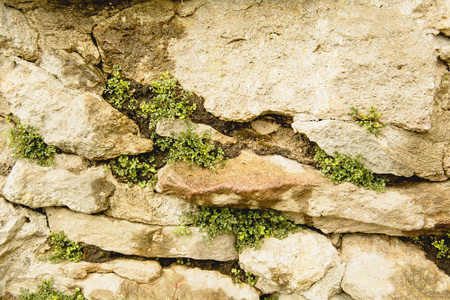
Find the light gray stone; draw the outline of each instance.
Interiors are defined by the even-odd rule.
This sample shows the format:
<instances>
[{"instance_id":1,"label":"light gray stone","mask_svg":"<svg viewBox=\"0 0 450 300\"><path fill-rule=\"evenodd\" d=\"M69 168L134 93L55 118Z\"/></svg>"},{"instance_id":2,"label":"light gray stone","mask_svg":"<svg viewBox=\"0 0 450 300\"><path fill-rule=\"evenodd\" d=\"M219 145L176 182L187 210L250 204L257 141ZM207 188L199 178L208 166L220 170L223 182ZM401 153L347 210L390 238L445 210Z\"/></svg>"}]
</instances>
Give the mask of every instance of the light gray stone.
<instances>
[{"instance_id":1,"label":"light gray stone","mask_svg":"<svg viewBox=\"0 0 450 300\"><path fill-rule=\"evenodd\" d=\"M99 167L89 169L77 175L66 170L62 169L54 169L51 167L43 167L21 158L14 166L6 181L5 185L2 192L5 198L12 202L28 206L32 208L37 208L53 206L66 206L73 210L86 213L96 213L106 210L108 206L107 198L114 190L114 185L108 181L103 168Z\"/></svg>"},{"instance_id":2,"label":"light gray stone","mask_svg":"<svg viewBox=\"0 0 450 300\"><path fill-rule=\"evenodd\" d=\"M69 210L61 208L46 208L50 229L54 232L64 231L69 239L78 242L82 242L100 247L104 250L117 252L128 255L137 255L147 257L187 257L195 259L207 260L208 259L222 261L232 260L237 258L237 254L235 250L235 236L230 234L218 236L214 241L214 247L208 248L203 235L197 228L192 228L190 236L181 236L174 233L175 226L169 226L165 227L153 225L148 225L120 220L100 215L89 215L73 212Z\"/></svg>"},{"instance_id":3,"label":"light gray stone","mask_svg":"<svg viewBox=\"0 0 450 300\"><path fill-rule=\"evenodd\" d=\"M0 79L0 88L6 100L10 103L13 114L20 118L21 122L38 128L38 132L47 144L53 145L67 152L71 152L90 159L107 159L122 155L148 152L152 150L152 141L137 136L138 128L136 124L112 107L97 95L67 88L51 74L40 68L28 62L18 59L11 59L0 69L3 73Z\"/></svg>"},{"instance_id":4,"label":"light gray stone","mask_svg":"<svg viewBox=\"0 0 450 300\"><path fill-rule=\"evenodd\" d=\"M399 128L389 126L385 128L381 129L381 133L378 137L371 133L367 133L365 128L358 125L352 122L348 122L335 120L324 120L317 122L306 122L298 121L293 123L292 126L296 131L307 135L309 139L317 143L319 147L326 151L329 155L333 155L335 151L355 157L360 154L363 164L375 173L382 174L393 174L399 176L410 177L414 175L424 178L437 181L446 180L442 163L444 153L449 141L434 142L425 135L406 131Z\"/></svg>"},{"instance_id":5,"label":"light gray stone","mask_svg":"<svg viewBox=\"0 0 450 300\"><path fill-rule=\"evenodd\" d=\"M257 250L249 248L245 249L239 256L239 260L241 267L259 277L256 287L266 294L276 292L287 294L293 293L300 294L307 299L327 299L338 292L340 288L340 283L344 269L343 265L337 251L326 237L310 230L301 230L299 233L291 234L286 238L281 240L274 238L266 239L260 249Z\"/></svg>"},{"instance_id":6,"label":"light gray stone","mask_svg":"<svg viewBox=\"0 0 450 300\"><path fill-rule=\"evenodd\" d=\"M425 253L414 245L405 243L396 238L380 236L345 235L343 239L341 251L341 256L346 265L345 272L342 281L342 289L354 299L450 299L450 278L432 262L425 258Z\"/></svg>"}]
</instances>

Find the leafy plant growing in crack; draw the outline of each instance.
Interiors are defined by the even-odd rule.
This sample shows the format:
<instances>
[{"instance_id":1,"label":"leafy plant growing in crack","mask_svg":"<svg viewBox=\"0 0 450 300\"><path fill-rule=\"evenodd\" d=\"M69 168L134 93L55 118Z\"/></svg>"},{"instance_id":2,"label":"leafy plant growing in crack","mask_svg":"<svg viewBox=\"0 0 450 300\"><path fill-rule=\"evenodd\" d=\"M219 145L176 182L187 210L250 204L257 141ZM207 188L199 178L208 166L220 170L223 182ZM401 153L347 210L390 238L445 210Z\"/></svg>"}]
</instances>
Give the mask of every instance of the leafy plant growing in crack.
<instances>
[{"instance_id":1,"label":"leafy plant growing in crack","mask_svg":"<svg viewBox=\"0 0 450 300\"><path fill-rule=\"evenodd\" d=\"M379 118L381 115L381 113L376 111L375 107L372 106L369 111L369 115L359 114L359 109L355 108L353 106L349 109L351 110L349 114L353 117L354 117L356 121L355 122L361 126L365 127L367 132L373 134L377 136L381 133L380 129L386 127L386 125L380 123Z\"/></svg>"},{"instance_id":2,"label":"leafy plant growing in crack","mask_svg":"<svg viewBox=\"0 0 450 300\"><path fill-rule=\"evenodd\" d=\"M326 154L326 152L318 147L315 147L316 153L313 160L316 161L322 172L334 183L350 182L359 187L363 187L374 190L378 192L385 192L385 187L389 180L385 175L381 175L375 174L364 166L361 161L361 157L359 154L354 160L351 156L342 154L335 152L333 157Z\"/></svg>"},{"instance_id":3,"label":"leafy plant growing in crack","mask_svg":"<svg viewBox=\"0 0 450 300\"><path fill-rule=\"evenodd\" d=\"M83 255L82 248L81 244L69 240L66 236L62 230L60 233L51 233L50 245L54 247L54 251L48 256L41 260L46 261L48 260L55 264L62 260L67 260L77 262L82 260Z\"/></svg>"},{"instance_id":4,"label":"leafy plant growing in crack","mask_svg":"<svg viewBox=\"0 0 450 300\"><path fill-rule=\"evenodd\" d=\"M58 291L53 288L53 279L47 280L43 279L43 285L38 286L38 292L33 293L28 289L20 288L21 295L17 299L24 300L87 300L81 293L81 289L77 287L73 295L68 295L61 293L63 292Z\"/></svg>"},{"instance_id":5,"label":"leafy plant growing in crack","mask_svg":"<svg viewBox=\"0 0 450 300\"><path fill-rule=\"evenodd\" d=\"M36 128L31 126L22 124L18 119L14 120L10 117L6 117L7 120L15 124L15 128L10 130L8 135L9 139L8 145L12 147L15 158L27 158L31 161L36 161L41 166L50 166L54 165L54 155L58 149L51 145L47 145L39 135Z\"/></svg>"},{"instance_id":6,"label":"leafy plant growing in crack","mask_svg":"<svg viewBox=\"0 0 450 300\"><path fill-rule=\"evenodd\" d=\"M136 156L126 155L122 155L116 158L109 161L107 168L111 169L113 175L123 181L128 183L130 187L134 184L138 184L142 189L147 185L152 186L156 181L156 165L152 163L154 162L154 157L147 154L142 154Z\"/></svg>"},{"instance_id":7,"label":"leafy plant growing in crack","mask_svg":"<svg viewBox=\"0 0 450 300\"><path fill-rule=\"evenodd\" d=\"M450 258L450 230L447 230L445 235L441 236L423 235L411 238L415 243L422 245L430 245L434 247L437 251L436 257L439 259L444 258Z\"/></svg>"},{"instance_id":8,"label":"leafy plant growing in crack","mask_svg":"<svg viewBox=\"0 0 450 300\"><path fill-rule=\"evenodd\" d=\"M250 272L240 272L243 270L234 268L232 270L231 268L232 277L234 282L242 284L242 283L246 283L254 287L258 279L258 276L256 276Z\"/></svg>"},{"instance_id":9,"label":"leafy plant growing in crack","mask_svg":"<svg viewBox=\"0 0 450 300\"><path fill-rule=\"evenodd\" d=\"M120 110L125 107L129 110L133 110L136 109L136 102L130 89L130 82L123 80L121 76L121 69L118 65L114 65L113 70L113 77L108 80L106 87L104 87L103 91L106 96L105 99L115 108Z\"/></svg>"}]
</instances>

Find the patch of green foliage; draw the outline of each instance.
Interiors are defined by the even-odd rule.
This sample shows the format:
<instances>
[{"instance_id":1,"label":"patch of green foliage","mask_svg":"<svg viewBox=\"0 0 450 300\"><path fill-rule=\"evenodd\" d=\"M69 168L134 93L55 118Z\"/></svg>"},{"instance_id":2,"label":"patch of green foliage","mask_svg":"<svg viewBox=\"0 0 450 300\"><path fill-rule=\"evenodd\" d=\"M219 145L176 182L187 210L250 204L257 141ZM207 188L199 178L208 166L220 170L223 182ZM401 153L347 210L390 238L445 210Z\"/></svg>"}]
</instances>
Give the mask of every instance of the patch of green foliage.
<instances>
[{"instance_id":1,"label":"patch of green foliage","mask_svg":"<svg viewBox=\"0 0 450 300\"><path fill-rule=\"evenodd\" d=\"M241 270L239 269L233 268L231 270L233 281L236 283L246 283L254 287L257 281L258 277L253 274L250 272L241 272Z\"/></svg>"},{"instance_id":2,"label":"patch of green foliage","mask_svg":"<svg viewBox=\"0 0 450 300\"><path fill-rule=\"evenodd\" d=\"M389 180L385 175L381 175L375 174L364 166L361 161L361 157L359 154L354 160L351 156L342 154L335 152L333 157L327 155L326 152L318 147L315 147L316 152L314 159L323 172L333 183L350 182L359 187L363 187L374 190L378 192L385 192L385 187Z\"/></svg>"},{"instance_id":3,"label":"patch of green foliage","mask_svg":"<svg viewBox=\"0 0 450 300\"><path fill-rule=\"evenodd\" d=\"M210 207L198 207L196 211L185 214L183 224L192 223L192 226L199 227L201 231L207 233L209 246L212 246L213 239L220 234L231 233L235 234L237 238L235 247L239 254L246 248L253 247L257 249L262 245L264 238L274 237L280 239L286 238L290 232L296 232L304 227L303 226L294 224L279 212L271 210L269 211L242 209Z\"/></svg>"},{"instance_id":4,"label":"patch of green foliage","mask_svg":"<svg viewBox=\"0 0 450 300\"><path fill-rule=\"evenodd\" d=\"M178 88L177 87L177 78L170 78L168 73L164 73L160 79L153 81L151 88L152 91L155 95L150 102L141 103L140 108L140 115L145 118L149 118L149 128L151 129L156 126L157 122L163 119L173 120L177 118L180 119L187 119L192 112L196 109L196 104L189 105L189 98L192 94Z\"/></svg>"},{"instance_id":5,"label":"patch of green foliage","mask_svg":"<svg viewBox=\"0 0 450 300\"><path fill-rule=\"evenodd\" d=\"M379 122L379 118L381 115L381 113L376 111L375 107L372 106L369 111L369 115L360 114L357 108L351 107L350 115L355 118L355 122L361 126L365 127L367 132L373 134L377 136L382 132L379 130L387 125L384 125Z\"/></svg>"},{"instance_id":6,"label":"patch of green foliage","mask_svg":"<svg viewBox=\"0 0 450 300\"><path fill-rule=\"evenodd\" d=\"M54 247L54 251L47 257L43 260L50 260L53 264L57 263L62 260L67 260L77 262L82 260L82 254L83 256L82 248L81 244L69 240L66 236L62 230L60 233L52 233L51 238L50 245Z\"/></svg>"},{"instance_id":7,"label":"patch of green foliage","mask_svg":"<svg viewBox=\"0 0 450 300\"><path fill-rule=\"evenodd\" d=\"M411 238L413 241L421 245L425 245L426 244L431 245L434 247L438 250L437 257L438 259L445 258L450 258L450 231L447 231L445 236L429 236L423 235L416 237Z\"/></svg>"},{"instance_id":8,"label":"patch of green foliage","mask_svg":"<svg viewBox=\"0 0 450 300\"><path fill-rule=\"evenodd\" d=\"M8 145L13 147L14 156L17 158L27 158L30 160L36 161L40 166L50 166L54 165L54 155L56 152L56 147L49 145L47 145L39 135L36 128L31 126L22 124L18 119L16 121L7 116L7 120L15 124L15 128L10 130L8 135L9 139Z\"/></svg>"},{"instance_id":9,"label":"patch of green foliage","mask_svg":"<svg viewBox=\"0 0 450 300\"><path fill-rule=\"evenodd\" d=\"M21 295L17 299L24 300L87 300L81 293L80 288L76 288L73 295L68 295L61 293L63 292L58 291L53 288L53 279L47 280L43 279L43 285L38 286L38 291L32 294L29 289L20 288Z\"/></svg>"},{"instance_id":10,"label":"patch of green foliage","mask_svg":"<svg viewBox=\"0 0 450 300\"><path fill-rule=\"evenodd\" d=\"M201 137L190 128L185 132L181 132L178 137L174 138L164 137L157 137L154 134L155 140L155 146L159 148L162 151L169 150L168 158L166 160L167 163L172 165L178 161L184 161L189 165L195 164L201 167L210 169L216 172L216 167L219 163L222 168L226 164L225 153L221 147L217 147L210 137L210 134L207 130Z\"/></svg>"},{"instance_id":11,"label":"patch of green foliage","mask_svg":"<svg viewBox=\"0 0 450 300\"><path fill-rule=\"evenodd\" d=\"M130 82L123 80L121 76L121 68L115 64L113 71L113 78L109 79L106 86L102 91L108 96L104 98L115 108L120 110L125 107L133 111L136 107L136 100L134 100L132 92L130 90Z\"/></svg>"},{"instance_id":12,"label":"patch of green foliage","mask_svg":"<svg viewBox=\"0 0 450 300\"><path fill-rule=\"evenodd\" d=\"M123 155L109 161L108 168L111 169L113 175L123 181L128 183L130 187L134 184L138 184L142 189L147 185L152 186L156 181L156 165L151 163L155 162L154 161L154 157L146 154L136 155L138 156Z\"/></svg>"},{"instance_id":13,"label":"patch of green foliage","mask_svg":"<svg viewBox=\"0 0 450 300\"><path fill-rule=\"evenodd\" d=\"M181 258L177 258L177 264L183 265L190 266L191 264L190 258L185 258L187 259Z\"/></svg>"}]
</instances>

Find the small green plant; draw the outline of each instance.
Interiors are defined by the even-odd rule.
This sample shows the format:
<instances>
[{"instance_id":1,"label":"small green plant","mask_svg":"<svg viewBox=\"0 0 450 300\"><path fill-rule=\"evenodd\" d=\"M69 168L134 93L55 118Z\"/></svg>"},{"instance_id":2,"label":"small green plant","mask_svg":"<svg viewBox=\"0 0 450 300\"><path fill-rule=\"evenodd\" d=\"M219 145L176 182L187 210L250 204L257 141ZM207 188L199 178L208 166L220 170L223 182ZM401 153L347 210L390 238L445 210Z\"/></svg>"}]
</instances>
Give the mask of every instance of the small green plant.
<instances>
[{"instance_id":1,"label":"small green plant","mask_svg":"<svg viewBox=\"0 0 450 300\"><path fill-rule=\"evenodd\" d=\"M164 73L158 80L154 80L151 87L152 91L155 95L152 100L153 101L141 103L140 108L140 115L145 118L149 118L149 127L150 129L154 128L158 121L164 119L173 120L177 118L180 119L187 119L192 112L196 109L196 104L189 105L189 98L192 94L178 88L177 87L177 78L170 78L168 73Z\"/></svg>"},{"instance_id":2,"label":"small green plant","mask_svg":"<svg viewBox=\"0 0 450 300\"><path fill-rule=\"evenodd\" d=\"M178 235L185 236L189 236L191 232L189 228L190 227L185 226L185 224L183 223L179 225L174 228L173 233L177 234Z\"/></svg>"},{"instance_id":3,"label":"small green plant","mask_svg":"<svg viewBox=\"0 0 450 300\"><path fill-rule=\"evenodd\" d=\"M121 76L121 68L115 64L113 71L113 77L107 81L107 86L103 89L103 93L107 95L106 100L114 107L119 110L125 107L133 111L136 107L136 100L134 100L132 92L130 90L130 84L128 81L124 81Z\"/></svg>"},{"instance_id":4,"label":"small green plant","mask_svg":"<svg viewBox=\"0 0 450 300\"><path fill-rule=\"evenodd\" d=\"M191 262L189 258L183 259L185 258L177 258L177 264L189 266L191 265Z\"/></svg>"},{"instance_id":5,"label":"small green plant","mask_svg":"<svg viewBox=\"0 0 450 300\"><path fill-rule=\"evenodd\" d=\"M335 152L334 157L328 156L325 151L316 146L316 153L314 158L323 173L334 183L351 182L359 187L363 187L374 190L378 192L385 192L385 187L389 180L385 175L381 175L375 174L364 166L361 161L361 157L359 154L354 160L351 156L342 154Z\"/></svg>"},{"instance_id":6,"label":"small green plant","mask_svg":"<svg viewBox=\"0 0 450 300\"><path fill-rule=\"evenodd\" d=\"M21 295L17 299L24 300L87 300L82 294L80 288L77 287L73 295L68 295L61 293L63 292L58 291L53 288L53 279L47 280L43 279L43 285L38 286L38 291L32 294L29 289L20 288Z\"/></svg>"},{"instance_id":7,"label":"small green plant","mask_svg":"<svg viewBox=\"0 0 450 300\"><path fill-rule=\"evenodd\" d=\"M295 232L304 227L294 224L279 212L270 210L269 211L242 209L210 207L198 207L196 211L184 215L185 223L189 222L193 224L192 226L199 227L202 232L206 232L208 237L207 241L211 247L213 239L220 234L231 233L235 234L237 238L236 245L236 249L240 254L245 248L252 247L259 248L262 244L264 238L274 237L280 239L287 237L289 232Z\"/></svg>"},{"instance_id":8,"label":"small green plant","mask_svg":"<svg viewBox=\"0 0 450 300\"><path fill-rule=\"evenodd\" d=\"M17 158L27 158L31 160L37 161L38 164L42 166L50 166L54 165L54 155L56 152L56 147L46 144L37 132L37 129L31 126L22 124L19 120L14 120L7 116L7 120L15 124L15 128L10 130L8 135L9 139L8 145L13 147L14 156Z\"/></svg>"},{"instance_id":9,"label":"small green plant","mask_svg":"<svg viewBox=\"0 0 450 300\"><path fill-rule=\"evenodd\" d=\"M439 251L436 255L438 259L445 258L450 258L450 231L446 231L446 235L442 236L429 236L423 235L411 238L414 242L419 244L422 245L431 245Z\"/></svg>"},{"instance_id":10,"label":"small green plant","mask_svg":"<svg viewBox=\"0 0 450 300\"><path fill-rule=\"evenodd\" d=\"M365 127L367 132L373 134L377 136L382 132L379 130L387 125L384 125L379 122L379 118L382 114L380 112L376 112L376 109L372 106L369 111L369 115L360 114L358 111L359 109L352 107L350 108L351 110L349 114L356 119L356 123L360 125Z\"/></svg>"},{"instance_id":11,"label":"small green plant","mask_svg":"<svg viewBox=\"0 0 450 300\"><path fill-rule=\"evenodd\" d=\"M83 253L81 244L69 240L66 236L62 230L60 233L51 233L51 239L49 244L54 247L54 251L47 257L43 259L44 261L48 260L55 264L62 260L67 260L77 262L82 260Z\"/></svg>"},{"instance_id":12,"label":"small green plant","mask_svg":"<svg viewBox=\"0 0 450 300\"><path fill-rule=\"evenodd\" d=\"M254 287L257 281L258 277L253 274L250 272L241 272L241 270L240 269L232 268L231 270L233 281L236 283L246 283Z\"/></svg>"},{"instance_id":13,"label":"small green plant","mask_svg":"<svg viewBox=\"0 0 450 300\"><path fill-rule=\"evenodd\" d=\"M108 168L111 169L113 175L123 181L128 183L130 187L134 184L138 184L142 189L147 185L152 186L156 181L156 165L152 164L155 158L146 154L135 156L123 155L109 161Z\"/></svg>"},{"instance_id":14,"label":"small green plant","mask_svg":"<svg viewBox=\"0 0 450 300\"><path fill-rule=\"evenodd\" d=\"M161 137L154 135L155 141L155 146L164 151L168 149L169 153L166 162L172 165L178 161L184 161L189 165L195 164L201 167L210 169L216 172L216 167L219 163L221 167L224 167L226 163L225 154L222 148L216 146L210 137L210 134L207 130L201 137L190 128L185 132L181 132L177 138Z\"/></svg>"}]
</instances>

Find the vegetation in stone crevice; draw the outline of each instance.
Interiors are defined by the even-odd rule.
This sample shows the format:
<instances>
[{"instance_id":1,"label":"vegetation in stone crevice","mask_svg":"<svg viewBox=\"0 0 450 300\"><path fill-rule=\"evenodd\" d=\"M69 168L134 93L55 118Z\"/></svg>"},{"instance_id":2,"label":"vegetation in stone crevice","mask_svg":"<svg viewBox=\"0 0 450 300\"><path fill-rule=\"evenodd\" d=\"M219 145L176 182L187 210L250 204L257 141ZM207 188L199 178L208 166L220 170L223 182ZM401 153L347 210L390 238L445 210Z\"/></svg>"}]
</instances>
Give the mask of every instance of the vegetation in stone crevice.
<instances>
[{"instance_id":1,"label":"vegetation in stone crevice","mask_svg":"<svg viewBox=\"0 0 450 300\"><path fill-rule=\"evenodd\" d=\"M208 237L208 246L212 247L214 238L220 234L231 233L236 235L236 249L238 253L249 247L253 247L257 249L261 246L265 238L274 237L280 239L287 237L290 232L296 232L305 227L303 226L294 224L279 212L271 210L267 211L259 210L242 209L211 207L198 207L196 211L184 215L181 229L186 224L190 223L195 227L199 227L202 232L206 232Z\"/></svg>"},{"instance_id":2,"label":"vegetation in stone crevice","mask_svg":"<svg viewBox=\"0 0 450 300\"><path fill-rule=\"evenodd\" d=\"M316 152L314 159L323 172L333 183L350 182L359 187L363 187L374 190L378 192L385 192L385 187L389 180L385 175L381 175L375 174L364 166L361 160L361 155L357 156L355 159L348 155L341 154L337 152L334 153L334 157L327 155L326 152L318 147L316 147Z\"/></svg>"},{"instance_id":3,"label":"vegetation in stone crevice","mask_svg":"<svg viewBox=\"0 0 450 300\"><path fill-rule=\"evenodd\" d=\"M241 283L239 284L246 283L254 287L258 279L258 276L256 276L250 272L246 272L242 270L237 268L233 268L232 270L231 268L232 278L235 283Z\"/></svg>"},{"instance_id":4,"label":"vegetation in stone crevice","mask_svg":"<svg viewBox=\"0 0 450 300\"><path fill-rule=\"evenodd\" d=\"M83 254L82 249L83 249L82 245L76 242L70 241L62 231L59 233L52 233L51 236L50 245L54 247L54 251L47 257L42 260L46 261L48 260L53 263L57 263L62 260L65 260L77 262L82 260Z\"/></svg>"},{"instance_id":5,"label":"vegetation in stone crevice","mask_svg":"<svg viewBox=\"0 0 450 300\"><path fill-rule=\"evenodd\" d=\"M57 150L55 146L47 145L39 135L36 128L31 126L22 124L18 119L13 120L13 119L7 116L7 120L15 124L15 128L10 130L8 135L9 139L8 145L13 147L14 156L17 158L27 158L32 161L36 161L40 166L50 166L54 165L54 155Z\"/></svg>"},{"instance_id":6,"label":"vegetation in stone crevice","mask_svg":"<svg viewBox=\"0 0 450 300\"><path fill-rule=\"evenodd\" d=\"M120 180L127 183L130 187L134 184L138 184L142 189L147 185L152 186L156 181L156 165L152 163L154 162L154 157L148 154L143 154L135 156L127 155L122 155L116 158L110 160L107 166L111 170L113 175Z\"/></svg>"},{"instance_id":7,"label":"vegetation in stone crevice","mask_svg":"<svg viewBox=\"0 0 450 300\"><path fill-rule=\"evenodd\" d=\"M113 71L113 77L109 79L106 86L103 90L106 100L114 107L119 110L123 109L134 110L136 107L136 102L130 89L130 82L123 80L121 76L121 68L115 64Z\"/></svg>"},{"instance_id":8,"label":"vegetation in stone crevice","mask_svg":"<svg viewBox=\"0 0 450 300\"><path fill-rule=\"evenodd\" d=\"M414 242L423 246L427 245L432 246L437 250L436 253L436 258L439 259L446 258L450 258L450 230L447 230L445 235L441 236L423 235L411 238Z\"/></svg>"},{"instance_id":9,"label":"vegetation in stone crevice","mask_svg":"<svg viewBox=\"0 0 450 300\"><path fill-rule=\"evenodd\" d=\"M380 123L379 118L381 115L381 113L376 111L375 107L372 106L369 111L369 115L360 114L358 111L359 109L352 107L349 109L351 110L349 114L353 117L355 118L355 122L361 126L365 127L367 132L373 134L377 136L381 133L380 129L386 126L386 125Z\"/></svg>"},{"instance_id":10,"label":"vegetation in stone crevice","mask_svg":"<svg viewBox=\"0 0 450 300\"><path fill-rule=\"evenodd\" d=\"M38 290L33 294L29 289L20 288L21 295L17 299L24 300L83 300L87 299L82 295L80 288L76 288L73 295L68 295L61 293L63 292L58 291L53 288L53 279L43 280L43 285L38 286Z\"/></svg>"}]
</instances>

